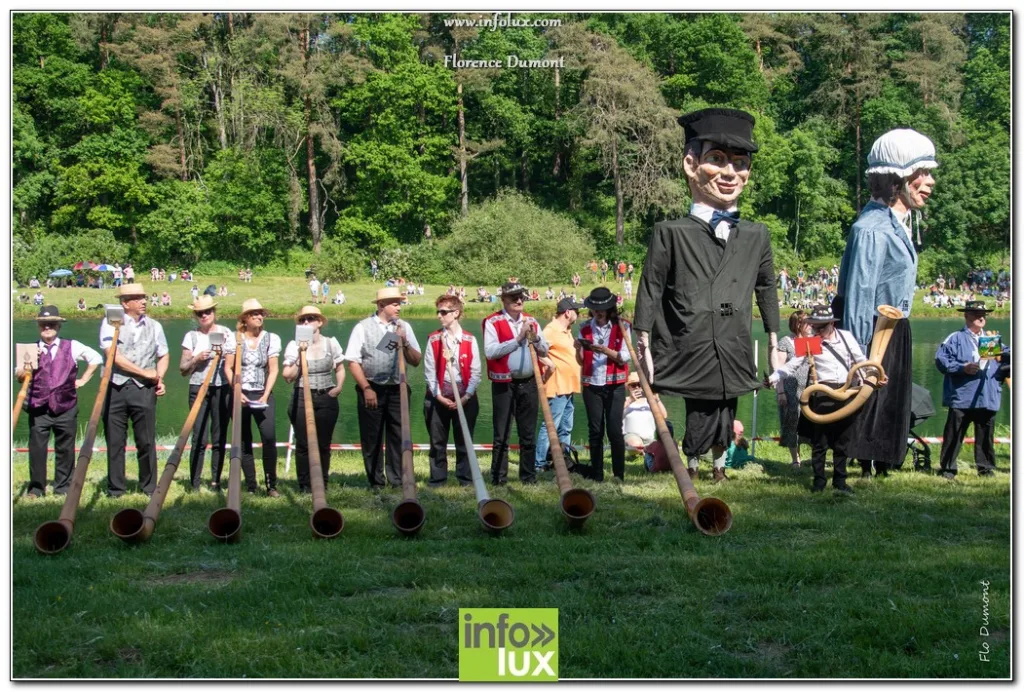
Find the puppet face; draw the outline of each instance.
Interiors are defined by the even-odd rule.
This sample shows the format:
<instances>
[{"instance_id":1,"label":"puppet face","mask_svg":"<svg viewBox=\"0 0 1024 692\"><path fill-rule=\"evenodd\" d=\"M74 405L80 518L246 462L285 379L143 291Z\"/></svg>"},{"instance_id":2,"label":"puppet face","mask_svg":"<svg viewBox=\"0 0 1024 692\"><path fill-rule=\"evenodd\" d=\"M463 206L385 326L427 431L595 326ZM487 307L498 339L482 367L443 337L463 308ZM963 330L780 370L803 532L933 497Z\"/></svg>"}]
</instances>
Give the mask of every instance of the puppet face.
<instances>
[{"instance_id":1,"label":"puppet face","mask_svg":"<svg viewBox=\"0 0 1024 692\"><path fill-rule=\"evenodd\" d=\"M691 149L684 160L684 168L694 202L705 204L717 209L725 210L734 205L744 188L750 176L751 158L749 153L708 142L702 142L700 158L696 157Z\"/></svg>"},{"instance_id":2,"label":"puppet face","mask_svg":"<svg viewBox=\"0 0 1024 692\"><path fill-rule=\"evenodd\" d=\"M900 197L904 204L909 209L918 209L923 207L932 193L935 181L929 170L923 169L918 169L907 179L900 193Z\"/></svg>"}]
</instances>

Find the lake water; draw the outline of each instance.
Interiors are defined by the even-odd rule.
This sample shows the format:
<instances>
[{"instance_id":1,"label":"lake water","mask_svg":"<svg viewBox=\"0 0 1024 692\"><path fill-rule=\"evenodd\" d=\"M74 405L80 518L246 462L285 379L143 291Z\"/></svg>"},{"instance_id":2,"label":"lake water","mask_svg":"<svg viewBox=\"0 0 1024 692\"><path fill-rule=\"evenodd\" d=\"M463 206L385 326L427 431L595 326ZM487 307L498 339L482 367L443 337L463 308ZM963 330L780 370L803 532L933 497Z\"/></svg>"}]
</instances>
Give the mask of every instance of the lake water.
<instances>
[{"instance_id":1,"label":"lake water","mask_svg":"<svg viewBox=\"0 0 1024 692\"><path fill-rule=\"evenodd\" d=\"M962 320L946 319L912 319L914 381L931 391L937 414L914 429L920 435L941 436L946 412L941 406L942 376L934 366L934 354L939 344L952 332L964 326ZM171 350L171 361L167 378L167 394L158 400L157 436L177 436L188 412L188 381L178 374L181 342L186 332L193 328L191 320L162 320ZM359 439L354 382L349 374L340 397L341 411L333 438L334 443L357 443ZM429 439L422 413L422 402L426 388L422 368L409 368L412 393L410 414L414 443L426 443ZM774 392L767 391L757 396L759 435L778 433L779 421ZM478 392L482 404L475 435L477 443L490 443L492 438L490 387L485 375ZM70 320L62 328L61 337L77 339L94 348L98 346L98 321ZM285 411L292 387L279 376L275 389L277 405L277 431L279 441L287 441L289 424ZM99 371L80 392L79 438L83 433L98 388L99 376ZM23 343L37 340L38 332L34 320L15 320L13 324L13 341ZM344 348L355 320L331 320L323 331L327 336L336 336ZM587 436L587 420L581 397L577 397L573 440L585 444ZM295 324L292 320L270 319L265 326L268 330L281 336L283 346L293 337ZM745 425L748 435L752 432L753 394L740 398L737 416ZM422 348L425 344L427 336L438 327L436 320L409 320ZM684 421L684 405L681 399L666 396L665 401L671 421ZM1010 323L1009 319L992 319L986 327L1001 332L1004 343L1009 345ZM767 339L758 322L754 325L754 334L760 344L760 371L765 369ZM1010 423L1009 394L1004 386L1003 401L996 423L1006 425ZM26 441L28 437L27 416L22 415L14 434L14 440ZM475 319L465 321L464 326L482 342L481 323ZM234 323L221 319L221 324L234 328ZM14 381L13 402L19 383Z\"/></svg>"}]
</instances>

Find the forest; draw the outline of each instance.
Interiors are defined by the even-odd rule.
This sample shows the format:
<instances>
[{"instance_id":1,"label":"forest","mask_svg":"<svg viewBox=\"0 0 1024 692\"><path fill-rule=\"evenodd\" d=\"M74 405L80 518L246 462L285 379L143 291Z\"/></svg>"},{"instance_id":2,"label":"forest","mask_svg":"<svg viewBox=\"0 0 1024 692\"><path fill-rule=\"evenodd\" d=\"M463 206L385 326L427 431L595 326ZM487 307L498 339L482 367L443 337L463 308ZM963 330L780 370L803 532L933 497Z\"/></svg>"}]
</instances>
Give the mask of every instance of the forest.
<instances>
[{"instance_id":1,"label":"forest","mask_svg":"<svg viewBox=\"0 0 1024 692\"><path fill-rule=\"evenodd\" d=\"M689 203L682 167L680 114L710 105L742 108L754 114L759 145L741 214L769 226L778 267L831 265L841 254L849 227L869 197L863 172L873 139L895 127L913 127L935 141L940 164L934 196L916 220L922 279L1010 262L1010 13L514 13L514 26L481 26L491 15L436 13L227 13L13 13L12 220L14 278L19 281L85 260L227 272L245 265L289 272L319 262L339 281L365 276L371 256L381 261L381 271L441 283L489 283L510 274L560 281L592 256L642 263L652 223L686 213Z\"/></svg>"}]
</instances>

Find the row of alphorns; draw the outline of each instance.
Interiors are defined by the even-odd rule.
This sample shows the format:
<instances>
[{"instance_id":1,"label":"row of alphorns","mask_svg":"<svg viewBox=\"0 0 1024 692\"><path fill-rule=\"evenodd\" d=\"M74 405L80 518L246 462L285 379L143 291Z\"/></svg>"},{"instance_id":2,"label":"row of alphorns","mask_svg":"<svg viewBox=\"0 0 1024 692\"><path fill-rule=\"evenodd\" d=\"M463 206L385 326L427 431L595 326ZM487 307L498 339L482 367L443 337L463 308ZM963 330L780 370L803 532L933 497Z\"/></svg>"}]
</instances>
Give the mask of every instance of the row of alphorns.
<instances>
[{"instance_id":1,"label":"row of alphorns","mask_svg":"<svg viewBox=\"0 0 1024 692\"><path fill-rule=\"evenodd\" d=\"M60 554L71 542L77 512L97 432L99 418L106 398L116 349L108 350L104 373L83 440L70 489L58 520L41 523L34 535L35 548L42 554ZM213 361L165 466L156 489L145 510L123 509L111 519L110 530L127 544L146 542L152 535L184 449L222 353L215 346ZM659 409L652 406L659 436L667 450L674 477L690 520L703 535L721 535L730 529L733 517L726 503L716 498L699 498ZM219 542L236 542L242 535L241 494L241 358L235 358L232 440L226 506L211 513L207 528ZM416 498L404 348L398 348L402 439L402 500L392 511L392 522L401 535L415 536L425 523L426 512ZM309 521L314 538L330 539L339 535L344 527L343 513L327 505L310 390L303 387L313 510ZM560 498L561 510L570 528L581 528L596 507L596 500L587 489L573 488L560 445L552 445L552 457ZM485 530L497 535L513 524L515 513L509 502L489 497L472 444L467 445L479 519ZM550 439L558 439L554 422L542 385L537 354L531 344L530 348L543 416ZM632 344L627 340L629 351L647 398L653 401L653 394ZM297 333L302 378L308 380L306 350L312 335L311 330L302 337ZM471 439L468 423L459 397L455 398L463 439ZM454 353L446 349L443 354L454 382L456 378ZM117 314L108 314L108 320L114 328L113 343L117 343L121 319Z\"/></svg>"}]
</instances>

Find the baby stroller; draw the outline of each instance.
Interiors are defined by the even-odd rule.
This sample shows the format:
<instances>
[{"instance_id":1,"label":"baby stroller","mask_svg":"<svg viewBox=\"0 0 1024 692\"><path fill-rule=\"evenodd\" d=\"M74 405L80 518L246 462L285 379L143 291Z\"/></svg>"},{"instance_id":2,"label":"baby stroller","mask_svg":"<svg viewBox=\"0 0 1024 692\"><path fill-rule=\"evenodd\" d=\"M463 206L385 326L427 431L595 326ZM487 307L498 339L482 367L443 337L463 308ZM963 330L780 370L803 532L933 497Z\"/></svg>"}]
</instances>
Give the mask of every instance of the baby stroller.
<instances>
[{"instance_id":1,"label":"baby stroller","mask_svg":"<svg viewBox=\"0 0 1024 692\"><path fill-rule=\"evenodd\" d=\"M930 447L912 428L936 414L936 410L933 404L930 391L926 388L917 384L912 384L911 416L908 443L908 453L912 457L914 471L931 471ZM905 460L904 458L894 468L901 469Z\"/></svg>"}]
</instances>

